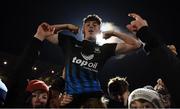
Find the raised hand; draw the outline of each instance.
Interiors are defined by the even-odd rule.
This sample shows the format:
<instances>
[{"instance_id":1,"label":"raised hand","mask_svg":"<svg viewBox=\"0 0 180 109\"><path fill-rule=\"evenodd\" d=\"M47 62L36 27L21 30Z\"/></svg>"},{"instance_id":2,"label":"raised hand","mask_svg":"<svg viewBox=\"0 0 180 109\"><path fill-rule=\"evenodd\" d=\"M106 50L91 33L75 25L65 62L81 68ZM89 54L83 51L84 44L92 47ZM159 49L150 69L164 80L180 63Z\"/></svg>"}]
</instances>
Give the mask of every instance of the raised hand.
<instances>
[{"instance_id":1,"label":"raised hand","mask_svg":"<svg viewBox=\"0 0 180 109\"><path fill-rule=\"evenodd\" d=\"M175 45L167 45L167 47L175 54L173 55L177 55L178 54L176 49Z\"/></svg>"},{"instance_id":2,"label":"raised hand","mask_svg":"<svg viewBox=\"0 0 180 109\"><path fill-rule=\"evenodd\" d=\"M106 31L102 32L103 34L103 38L107 39L111 37L112 36L114 36L114 31Z\"/></svg>"},{"instance_id":3,"label":"raised hand","mask_svg":"<svg viewBox=\"0 0 180 109\"><path fill-rule=\"evenodd\" d=\"M64 106L70 103L70 101L71 103L73 99L72 95L68 95L66 92L62 95L60 103L60 106Z\"/></svg>"},{"instance_id":4,"label":"raised hand","mask_svg":"<svg viewBox=\"0 0 180 109\"><path fill-rule=\"evenodd\" d=\"M37 31L35 35L35 37L41 40L43 40L50 36L54 34L55 28L54 27L49 25L50 24L43 22L45 23L40 24L38 27Z\"/></svg>"},{"instance_id":5,"label":"raised hand","mask_svg":"<svg viewBox=\"0 0 180 109\"><path fill-rule=\"evenodd\" d=\"M163 79L159 79L158 78L157 83L154 88L154 90L158 91L159 92L163 91L167 88L166 87L163 81L161 80Z\"/></svg>"},{"instance_id":6,"label":"raised hand","mask_svg":"<svg viewBox=\"0 0 180 109\"><path fill-rule=\"evenodd\" d=\"M160 95L162 101L166 109L167 108L171 107L171 95L170 95L166 86L162 80L163 79L159 79L158 78L157 83L154 88L155 92L156 90Z\"/></svg>"},{"instance_id":7,"label":"raised hand","mask_svg":"<svg viewBox=\"0 0 180 109\"><path fill-rule=\"evenodd\" d=\"M140 18L142 17L135 13L131 13L129 14L128 15L128 16L133 18L136 20L130 21L132 22L125 27L127 27L129 31L134 32L138 31L139 29L145 26L148 26L147 21L142 18Z\"/></svg>"}]
</instances>

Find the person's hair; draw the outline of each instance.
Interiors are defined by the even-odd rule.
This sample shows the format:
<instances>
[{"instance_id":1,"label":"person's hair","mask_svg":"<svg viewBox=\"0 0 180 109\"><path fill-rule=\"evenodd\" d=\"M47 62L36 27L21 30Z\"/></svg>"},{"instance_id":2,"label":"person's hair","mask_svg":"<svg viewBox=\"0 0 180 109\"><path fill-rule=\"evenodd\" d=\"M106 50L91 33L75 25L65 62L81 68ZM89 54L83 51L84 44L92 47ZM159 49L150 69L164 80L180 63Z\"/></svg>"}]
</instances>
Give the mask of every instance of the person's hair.
<instances>
[{"instance_id":1,"label":"person's hair","mask_svg":"<svg viewBox=\"0 0 180 109\"><path fill-rule=\"evenodd\" d=\"M86 101L84 101L86 102L81 105L81 109L84 108L107 108L107 105L100 100L102 99L94 98L90 98Z\"/></svg>"},{"instance_id":2,"label":"person's hair","mask_svg":"<svg viewBox=\"0 0 180 109\"><path fill-rule=\"evenodd\" d=\"M28 108L32 107L32 94L29 92L25 92L27 93L24 104L24 107Z\"/></svg>"},{"instance_id":3,"label":"person's hair","mask_svg":"<svg viewBox=\"0 0 180 109\"><path fill-rule=\"evenodd\" d=\"M108 83L108 90L107 88L109 96L111 97L117 95L123 95L125 91L126 92L128 90L129 84L126 80L126 78L120 77L117 77L110 79Z\"/></svg>"},{"instance_id":4,"label":"person's hair","mask_svg":"<svg viewBox=\"0 0 180 109\"><path fill-rule=\"evenodd\" d=\"M89 21L96 21L100 26L102 22L102 20L98 15L94 14L90 15L89 15L83 19L83 24L84 24Z\"/></svg>"}]
</instances>

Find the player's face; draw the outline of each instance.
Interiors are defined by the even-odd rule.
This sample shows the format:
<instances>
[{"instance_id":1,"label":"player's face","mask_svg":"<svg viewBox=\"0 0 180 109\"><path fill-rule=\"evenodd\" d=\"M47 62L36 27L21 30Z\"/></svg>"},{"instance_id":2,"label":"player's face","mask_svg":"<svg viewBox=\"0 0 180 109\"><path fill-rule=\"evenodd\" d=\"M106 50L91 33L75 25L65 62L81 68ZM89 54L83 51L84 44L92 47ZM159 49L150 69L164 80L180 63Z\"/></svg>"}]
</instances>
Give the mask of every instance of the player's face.
<instances>
[{"instance_id":1,"label":"player's face","mask_svg":"<svg viewBox=\"0 0 180 109\"><path fill-rule=\"evenodd\" d=\"M96 36L99 32L100 34L100 26L97 21L87 21L84 25L83 30L85 37L85 39L90 40L96 40Z\"/></svg>"}]
</instances>

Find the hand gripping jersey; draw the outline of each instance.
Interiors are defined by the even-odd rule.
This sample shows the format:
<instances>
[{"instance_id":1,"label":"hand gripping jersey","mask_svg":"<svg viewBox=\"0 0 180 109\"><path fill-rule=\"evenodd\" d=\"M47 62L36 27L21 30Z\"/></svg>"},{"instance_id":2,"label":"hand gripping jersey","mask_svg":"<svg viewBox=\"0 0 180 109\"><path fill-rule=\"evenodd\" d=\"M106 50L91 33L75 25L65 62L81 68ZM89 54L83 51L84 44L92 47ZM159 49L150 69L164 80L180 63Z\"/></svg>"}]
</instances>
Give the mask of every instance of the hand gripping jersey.
<instances>
[{"instance_id":1,"label":"hand gripping jersey","mask_svg":"<svg viewBox=\"0 0 180 109\"><path fill-rule=\"evenodd\" d=\"M103 67L103 66L108 58L115 55L115 49L117 44L105 44L102 46L100 46L92 42L86 40L80 41L76 40L73 36L70 36L59 33L59 45L61 46L65 56L65 76L66 84L65 89L68 94L75 94L86 93L91 92L102 91L101 88L100 84L97 78L97 74Z\"/></svg>"}]
</instances>

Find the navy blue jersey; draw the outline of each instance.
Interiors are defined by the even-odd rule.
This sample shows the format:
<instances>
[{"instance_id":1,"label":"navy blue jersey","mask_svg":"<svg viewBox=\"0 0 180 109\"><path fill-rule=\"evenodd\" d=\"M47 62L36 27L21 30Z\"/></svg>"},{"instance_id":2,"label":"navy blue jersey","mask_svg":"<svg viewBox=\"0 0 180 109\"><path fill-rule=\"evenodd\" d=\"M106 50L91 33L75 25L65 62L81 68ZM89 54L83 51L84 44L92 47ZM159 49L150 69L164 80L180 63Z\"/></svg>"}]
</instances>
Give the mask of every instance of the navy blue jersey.
<instances>
[{"instance_id":1,"label":"navy blue jersey","mask_svg":"<svg viewBox=\"0 0 180 109\"><path fill-rule=\"evenodd\" d=\"M65 89L68 94L77 94L91 92L102 91L101 88L100 84L97 78L97 74L102 68L108 58L115 55L115 49L117 44L106 44L102 46L100 46L92 42L86 40L80 41L77 40L72 36L65 35L60 33L59 36L59 44L62 48L65 55L65 76L66 84Z\"/></svg>"}]
</instances>

